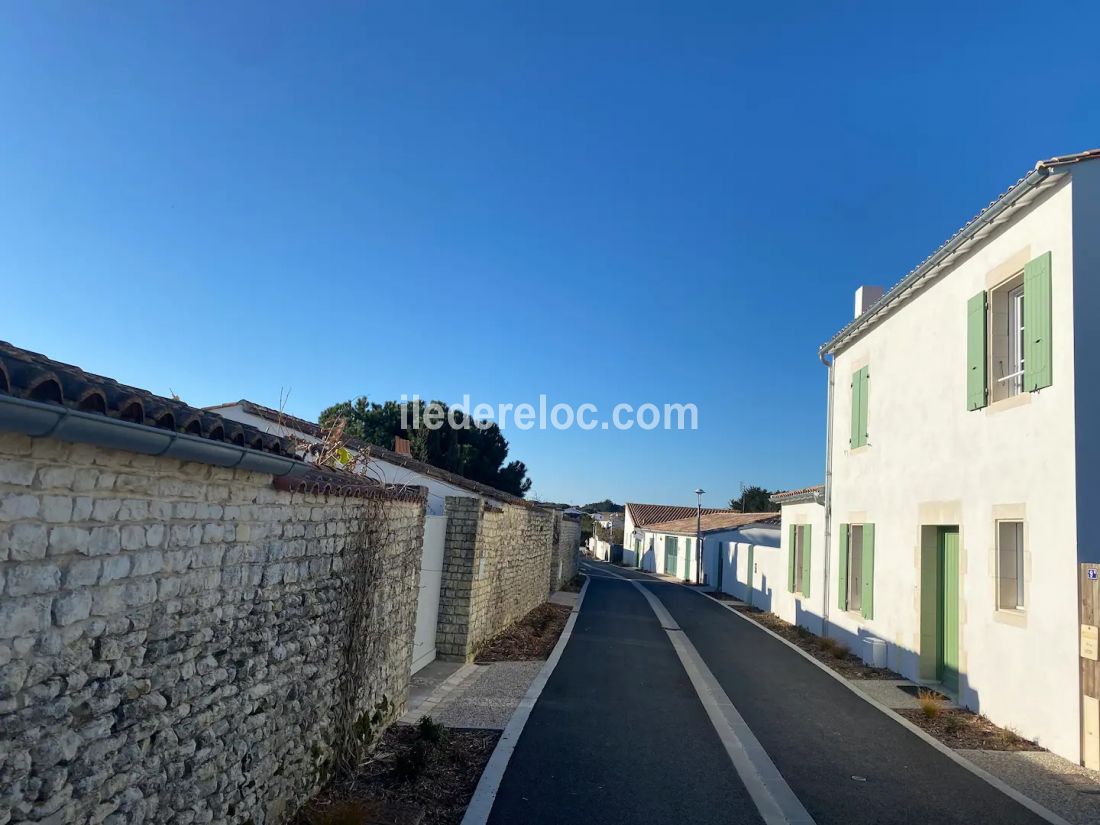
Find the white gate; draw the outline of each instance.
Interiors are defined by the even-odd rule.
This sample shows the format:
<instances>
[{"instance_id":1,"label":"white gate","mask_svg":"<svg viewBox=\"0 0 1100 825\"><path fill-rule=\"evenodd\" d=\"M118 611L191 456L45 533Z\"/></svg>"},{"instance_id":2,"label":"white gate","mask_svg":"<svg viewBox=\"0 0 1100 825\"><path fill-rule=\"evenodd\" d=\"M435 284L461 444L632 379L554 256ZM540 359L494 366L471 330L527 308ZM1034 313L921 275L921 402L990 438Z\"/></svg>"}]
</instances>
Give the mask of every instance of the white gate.
<instances>
[{"instance_id":1,"label":"white gate","mask_svg":"<svg viewBox=\"0 0 1100 825\"><path fill-rule=\"evenodd\" d=\"M443 559L446 520L446 516L426 516L421 565L420 587L418 595L412 666L412 673L416 672L434 660L436 656L436 634Z\"/></svg>"}]
</instances>

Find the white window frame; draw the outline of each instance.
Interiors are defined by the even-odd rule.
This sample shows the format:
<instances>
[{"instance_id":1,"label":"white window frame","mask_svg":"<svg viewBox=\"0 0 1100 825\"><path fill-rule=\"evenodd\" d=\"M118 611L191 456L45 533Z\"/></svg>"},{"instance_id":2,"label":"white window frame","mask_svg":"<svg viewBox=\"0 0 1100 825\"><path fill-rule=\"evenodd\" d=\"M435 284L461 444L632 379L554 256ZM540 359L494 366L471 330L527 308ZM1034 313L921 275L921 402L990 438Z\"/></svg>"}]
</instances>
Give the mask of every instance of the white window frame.
<instances>
[{"instance_id":1,"label":"white window frame","mask_svg":"<svg viewBox=\"0 0 1100 825\"><path fill-rule=\"evenodd\" d=\"M1009 374L999 380L1007 383L1008 397L1016 396L1023 391L1024 362L1024 285L1020 284L1009 291L1007 296L1008 302L1008 326L1007 330L1008 346Z\"/></svg>"},{"instance_id":2,"label":"white window frame","mask_svg":"<svg viewBox=\"0 0 1100 825\"><path fill-rule=\"evenodd\" d=\"M1024 563L1026 547L1024 521L1019 519L1005 519L996 521L996 602L998 610L1016 613L1022 613L1026 611ZM1005 534L1004 527L1013 524L1012 539L1015 545L1014 552L1013 575L1009 577L1004 576L1004 556L1007 549L1002 544ZM1015 579L1015 598L1010 602L1003 598L1006 578Z\"/></svg>"},{"instance_id":3,"label":"white window frame","mask_svg":"<svg viewBox=\"0 0 1100 825\"><path fill-rule=\"evenodd\" d=\"M1021 270L989 291L987 318L989 334L987 361L991 383L989 387L989 402L994 403L1021 395L1024 389L1024 300L1023 274Z\"/></svg>"}]
</instances>

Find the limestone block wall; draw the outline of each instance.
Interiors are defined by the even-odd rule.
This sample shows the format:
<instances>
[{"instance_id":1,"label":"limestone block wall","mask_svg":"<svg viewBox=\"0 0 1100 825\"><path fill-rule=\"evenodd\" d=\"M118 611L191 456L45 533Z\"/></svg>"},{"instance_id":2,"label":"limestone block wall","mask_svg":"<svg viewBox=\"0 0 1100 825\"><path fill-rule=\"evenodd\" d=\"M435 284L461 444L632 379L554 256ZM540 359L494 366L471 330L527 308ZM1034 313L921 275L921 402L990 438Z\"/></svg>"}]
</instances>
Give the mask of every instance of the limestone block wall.
<instances>
[{"instance_id":1,"label":"limestone block wall","mask_svg":"<svg viewBox=\"0 0 1100 825\"><path fill-rule=\"evenodd\" d=\"M557 543L555 547L554 556L552 563L552 571L560 571L554 589L558 589L564 584L572 579L576 573L579 551L581 530L579 520L561 518Z\"/></svg>"},{"instance_id":2,"label":"limestone block wall","mask_svg":"<svg viewBox=\"0 0 1100 825\"><path fill-rule=\"evenodd\" d=\"M407 698L425 506L421 496L379 500L278 491L266 475L0 433L0 822L283 822L324 783L349 733L367 743L401 711Z\"/></svg>"},{"instance_id":3,"label":"limestone block wall","mask_svg":"<svg viewBox=\"0 0 1100 825\"><path fill-rule=\"evenodd\" d=\"M439 655L467 660L473 657L482 644L548 598L551 588L551 563L555 548L554 513L543 509L520 505L489 506L476 498L448 497L446 501L447 525L437 640Z\"/></svg>"}]
</instances>

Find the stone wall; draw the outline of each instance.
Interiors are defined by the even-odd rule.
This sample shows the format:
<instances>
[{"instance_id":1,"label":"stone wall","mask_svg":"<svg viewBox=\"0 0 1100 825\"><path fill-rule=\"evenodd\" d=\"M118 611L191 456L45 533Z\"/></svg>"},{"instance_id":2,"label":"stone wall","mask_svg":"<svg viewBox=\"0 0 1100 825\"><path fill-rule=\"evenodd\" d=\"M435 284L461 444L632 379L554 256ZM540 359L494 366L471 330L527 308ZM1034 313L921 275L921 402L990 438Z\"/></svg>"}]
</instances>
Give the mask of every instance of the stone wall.
<instances>
[{"instance_id":1,"label":"stone wall","mask_svg":"<svg viewBox=\"0 0 1100 825\"><path fill-rule=\"evenodd\" d=\"M577 568L581 529L579 520L563 518L558 514L557 539L551 565L551 571L557 573L557 580L554 584L554 589L558 589L573 578L576 573Z\"/></svg>"},{"instance_id":2,"label":"stone wall","mask_svg":"<svg viewBox=\"0 0 1100 825\"><path fill-rule=\"evenodd\" d=\"M0 433L0 822L283 822L322 785L348 732L367 743L402 710L407 695L423 530L424 498L367 499L276 491L266 475Z\"/></svg>"},{"instance_id":3,"label":"stone wall","mask_svg":"<svg viewBox=\"0 0 1100 825\"><path fill-rule=\"evenodd\" d=\"M547 599L551 589L551 561L555 547L554 514L544 509L521 505L491 507L480 500L466 497L448 497L446 501L447 524L436 648L441 656L470 660L486 641Z\"/></svg>"}]
</instances>

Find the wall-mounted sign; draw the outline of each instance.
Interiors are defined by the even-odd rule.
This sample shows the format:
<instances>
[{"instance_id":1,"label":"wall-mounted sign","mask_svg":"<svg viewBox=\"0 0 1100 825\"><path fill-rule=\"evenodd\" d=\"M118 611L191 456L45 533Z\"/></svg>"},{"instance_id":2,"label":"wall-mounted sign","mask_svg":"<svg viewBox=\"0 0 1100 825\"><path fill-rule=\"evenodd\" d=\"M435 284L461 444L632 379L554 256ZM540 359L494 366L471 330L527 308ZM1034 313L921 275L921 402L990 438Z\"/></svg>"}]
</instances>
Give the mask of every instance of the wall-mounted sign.
<instances>
[{"instance_id":1,"label":"wall-mounted sign","mask_svg":"<svg viewBox=\"0 0 1100 825\"><path fill-rule=\"evenodd\" d=\"M1100 660L1100 628L1095 625L1081 624L1080 639L1081 657L1095 661Z\"/></svg>"},{"instance_id":2,"label":"wall-mounted sign","mask_svg":"<svg viewBox=\"0 0 1100 825\"><path fill-rule=\"evenodd\" d=\"M1097 568L1088 568L1087 571L1087 578L1090 580L1098 580L1098 572Z\"/></svg>"}]
</instances>

